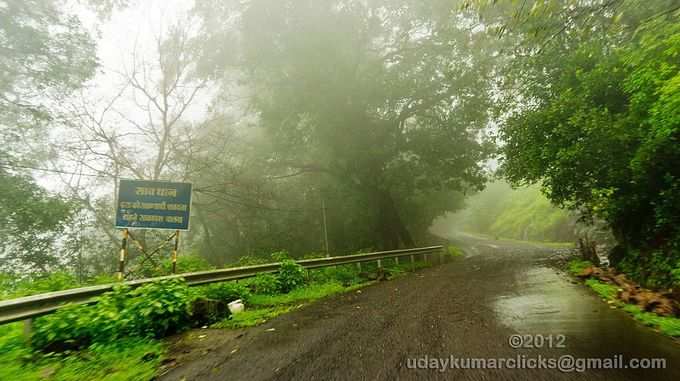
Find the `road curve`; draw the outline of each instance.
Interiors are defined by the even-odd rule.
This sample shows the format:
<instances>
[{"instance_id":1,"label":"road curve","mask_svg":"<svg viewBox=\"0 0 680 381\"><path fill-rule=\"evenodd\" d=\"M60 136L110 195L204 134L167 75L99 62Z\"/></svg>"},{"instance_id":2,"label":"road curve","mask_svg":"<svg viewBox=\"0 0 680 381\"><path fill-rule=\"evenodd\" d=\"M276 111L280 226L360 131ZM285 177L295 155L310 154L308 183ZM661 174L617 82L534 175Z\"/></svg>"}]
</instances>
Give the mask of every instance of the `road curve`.
<instances>
[{"instance_id":1,"label":"road curve","mask_svg":"<svg viewBox=\"0 0 680 381\"><path fill-rule=\"evenodd\" d=\"M274 319L261 326L241 331L220 332L203 330L208 338L199 349L186 347L184 353L201 352L187 356L159 379L164 380L206 381L211 380L406 380L415 379L503 380L680 380L680 344L636 323L622 311L611 308L583 286L554 270L549 264L554 250L526 244L488 240L460 235L454 238L465 248L466 256L450 263L366 288L361 291L332 297ZM574 358L613 358L619 354L627 365L631 358L664 358L667 369L648 370L614 369L590 369L583 372L566 372L554 369L453 369L440 362L439 369L412 369L439 358L449 362L453 355L462 367L469 361L485 361L488 366L515 358L515 364L537 361L536 366L550 366L538 360L570 356ZM565 338L535 349L513 349L508 339L515 334Z\"/></svg>"}]
</instances>

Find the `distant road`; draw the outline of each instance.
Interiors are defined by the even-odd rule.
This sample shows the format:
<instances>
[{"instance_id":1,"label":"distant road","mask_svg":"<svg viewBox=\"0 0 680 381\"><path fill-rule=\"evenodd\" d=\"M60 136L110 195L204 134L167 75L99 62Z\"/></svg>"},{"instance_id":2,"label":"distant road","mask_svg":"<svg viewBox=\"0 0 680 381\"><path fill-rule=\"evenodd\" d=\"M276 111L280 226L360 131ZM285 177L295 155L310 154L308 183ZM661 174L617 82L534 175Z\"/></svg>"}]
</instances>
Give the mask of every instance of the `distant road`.
<instances>
[{"instance_id":1,"label":"distant road","mask_svg":"<svg viewBox=\"0 0 680 381\"><path fill-rule=\"evenodd\" d=\"M249 380L402 380L419 379L492 380L680 380L680 344L637 324L622 311L612 309L583 286L556 272L549 264L556 250L533 244L490 240L468 235L451 237L466 250L466 257L404 277L365 288L361 291L329 298L272 320L261 326L241 331L202 330L208 337L201 348L186 348L187 358L160 379L165 380ZM588 370L583 373L525 369L409 369L410 359L423 359L480 358L488 364L499 359L558 359L561 355L568 362L569 358L609 358L621 354L625 361L632 358L665 358L666 370ZM508 342L515 334L552 337L553 345L563 344L564 348L548 348L545 342L542 349L513 349Z\"/></svg>"}]
</instances>

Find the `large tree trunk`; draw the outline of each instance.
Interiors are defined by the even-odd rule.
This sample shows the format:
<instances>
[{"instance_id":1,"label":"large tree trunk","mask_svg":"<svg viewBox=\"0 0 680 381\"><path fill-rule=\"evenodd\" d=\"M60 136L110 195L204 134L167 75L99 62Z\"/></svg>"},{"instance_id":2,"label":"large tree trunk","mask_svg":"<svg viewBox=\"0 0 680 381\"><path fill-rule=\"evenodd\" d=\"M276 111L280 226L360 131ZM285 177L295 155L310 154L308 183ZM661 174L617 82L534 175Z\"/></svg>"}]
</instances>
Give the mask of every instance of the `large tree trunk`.
<instances>
[{"instance_id":1,"label":"large tree trunk","mask_svg":"<svg viewBox=\"0 0 680 381\"><path fill-rule=\"evenodd\" d=\"M389 190L380 190L378 193L378 212L377 229L381 238L382 249L387 250L396 249L403 245L403 247L413 247L415 244L411 235L404 224L399 214Z\"/></svg>"}]
</instances>

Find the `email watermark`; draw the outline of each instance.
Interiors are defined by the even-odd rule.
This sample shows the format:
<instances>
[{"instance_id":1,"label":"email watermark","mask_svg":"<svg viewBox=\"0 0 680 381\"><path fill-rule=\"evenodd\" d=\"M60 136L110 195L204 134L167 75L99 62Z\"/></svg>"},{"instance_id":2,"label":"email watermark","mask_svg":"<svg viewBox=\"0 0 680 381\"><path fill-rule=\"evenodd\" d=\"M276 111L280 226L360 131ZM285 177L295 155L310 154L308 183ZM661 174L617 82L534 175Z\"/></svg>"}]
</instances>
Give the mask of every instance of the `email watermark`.
<instances>
[{"instance_id":1,"label":"email watermark","mask_svg":"<svg viewBox=\"0 0 680 381\"><path fill-rule=\"evenodd\" d=\"M554 369L567 373L575 372L580 373L593 369L665 369L667 365L666 358L625 358L622 354L599 358L593 357L577 357L570 355L563 355L554 357L522 355L511 357L485 358L459 357L452 355L448 357L432 357L428 355L406 359L406 368L411 369L419 369L436 370L442 372L449 370L467 369Z\"/></svg>"}]
</instances>

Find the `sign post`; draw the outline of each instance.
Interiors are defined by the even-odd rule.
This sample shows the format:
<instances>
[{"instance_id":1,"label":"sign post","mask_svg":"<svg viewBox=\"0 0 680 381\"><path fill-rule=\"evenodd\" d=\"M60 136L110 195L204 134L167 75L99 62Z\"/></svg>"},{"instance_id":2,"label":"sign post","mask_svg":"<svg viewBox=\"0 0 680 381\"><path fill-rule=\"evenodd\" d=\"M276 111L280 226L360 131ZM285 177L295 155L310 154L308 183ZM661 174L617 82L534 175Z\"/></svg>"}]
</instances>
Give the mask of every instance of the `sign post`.
<instances>
[{"instance_id":1,"label":"sign post","mask_svg":"<svg viewBox=\"0 0 680 381\"><path fill-rule=\"evenodd\" d=\"M192 184L188 183L121 179L119 183L116 208L115 227L124 229L119 262L119 278L123 278L129 238L130 236L145 256L143 263L148 260L154 262L152 257L162 246L149 254L130 233L128 229L157 229L174 230L174 234L167 239L166 243L174 237L174 246L172 252L172 272L176 274L176 265L180 232L189 230Z\"/></svg>"},{"instance_id":2,"label":"sign post","mask_svg":"<svg viewBox=\"0 0 680 381\"><path fill-rule=\"evenodd\" d=\"M118 280L122 280L124 275L125 259L126 261L127 253L128 236L129 232L127 228L123 230L123 235L119 257L119 263Z\"/></svg>"},{"instance_id":3,"label":"sign post","mask_svg":"<svg viewBox=\"0 0 680 381\"><path fill-rule=\"evenodd\" d=\"M174 248L172 252L172 273L175 274L176 272L177 250L178 252L179 237L180 231L176 229L175 235Z\"/></svg>"}]
</instances>

